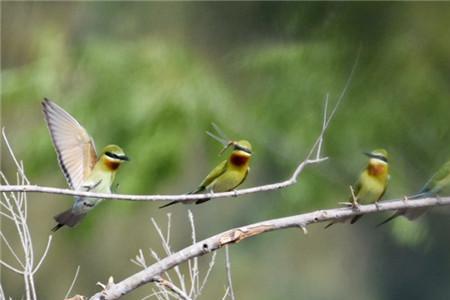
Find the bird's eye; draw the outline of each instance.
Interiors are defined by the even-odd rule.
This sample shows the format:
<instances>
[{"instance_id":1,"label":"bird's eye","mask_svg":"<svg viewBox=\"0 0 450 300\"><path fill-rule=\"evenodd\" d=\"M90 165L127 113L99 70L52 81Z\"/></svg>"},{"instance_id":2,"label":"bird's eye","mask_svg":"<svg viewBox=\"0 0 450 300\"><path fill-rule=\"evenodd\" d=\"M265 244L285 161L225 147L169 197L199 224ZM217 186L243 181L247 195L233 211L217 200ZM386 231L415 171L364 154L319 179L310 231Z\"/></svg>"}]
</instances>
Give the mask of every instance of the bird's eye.
<instances>
[{"instance_id":1,"label":"bird's eye","mask_svg":"<svg viewBox=\"0 0 450 300\"><path fill-rule=\"evenodd\" d=\"M388 159L384 156L380 155L374 155L374 158L378 159L387 163L388 163Z\"/></svg>"},{"instance_id":2,"label":"bird's eye","mask_svg":"<svg viewBox=\"0 0 450 300\"><path fill-rule=\"evenodd\" d=\"M117 159L117 156L111 152L107 151L106 150L105 155L111 158L113 158Z\"/></svg>"},{"instance_id":3,"label":"bird's eye","mask_svg":"<svg viewBox=\"0 0 450 300\"><path fill-rule=\"evenodd\" d=\"M129 161L129 158L125 155L118 155L114 153L108 151L107 150L104 154L109 157L115 159L125 161Z\"/></svg>"},{"instance_id":4,"label":"bird's eye","mask_svg":"<svg viewBox=\"0 0 450 300\"><path fill-rule=\"evenodd\" d=\"M250 154L252 154L252 151L249 149L238 144L237 143L234 147L235 150L240 150Z\"/></svg>"}]
</instances>

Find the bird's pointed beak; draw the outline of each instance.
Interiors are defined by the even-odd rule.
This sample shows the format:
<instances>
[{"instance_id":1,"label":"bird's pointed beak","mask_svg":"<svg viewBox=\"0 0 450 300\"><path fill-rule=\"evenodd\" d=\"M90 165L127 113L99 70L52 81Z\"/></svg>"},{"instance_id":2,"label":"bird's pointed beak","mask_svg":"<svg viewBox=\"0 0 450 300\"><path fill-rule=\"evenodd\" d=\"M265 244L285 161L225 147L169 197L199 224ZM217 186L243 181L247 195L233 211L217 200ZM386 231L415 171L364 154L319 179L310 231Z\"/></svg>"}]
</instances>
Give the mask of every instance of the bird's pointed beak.
<instances>
[{"instance_id":1,"label":"bird's pointed beak","mask_svg":"<svg viewBox=\"0 0 450 300\"><path fill-rule=\"evenodd\" d=\"M369 157L373 157L373 154L370 152L363 152L363 154Z\"/></svg>"},{"instance_id":2,"label":"bird's pointed beak","mask_svg":"<svg viewBox=\"0 0 450 300\"><path fill-rule=\"evenodd\" d=\"M119 157L121 158L120 159L124 161L130 161L130 158L128 156L124 155Z\"/></svg>"},{"instance_id":3,"label":"bird's pointed beak","mask_svg":"<svg viewBox=\"0 0 450 300\"><path fill-rule=\"evenodd\" d=\"M219 153L219 156L221 156L230 146L235 145L235 142L233 141L229 141L222 149Z\"/></svg>"}]
</instances>

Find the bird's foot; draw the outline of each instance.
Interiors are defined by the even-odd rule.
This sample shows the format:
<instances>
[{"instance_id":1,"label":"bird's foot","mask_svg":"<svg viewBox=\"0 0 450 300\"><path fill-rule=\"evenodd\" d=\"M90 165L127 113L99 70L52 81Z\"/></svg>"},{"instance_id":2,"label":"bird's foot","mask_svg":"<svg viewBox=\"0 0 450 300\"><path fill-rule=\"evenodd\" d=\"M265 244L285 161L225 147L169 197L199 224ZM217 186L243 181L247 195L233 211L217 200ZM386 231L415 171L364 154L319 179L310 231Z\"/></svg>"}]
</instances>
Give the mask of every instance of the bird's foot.
<instances>
[{"instance_id":1,"label":"bird's foot","mask_svg":"<svg viewBox=\"0 0 450 300\"><path fill-rule=\"evenodd\" d=\"M359 205L357 200L357 196L356 198L353 187L350 184L349 188L350 188L351 195L351 199L352 207L354 208L358 208L359 210Z\"/></svg>"},{"instance_id":2,"label":"bird's foot","mask_svg":"<svg viewBox=\"0 0 450 300\"><path fill-rule=\"evenodd\" d=\"M352 206L353 209L358 210L360 209L360 205L356 200L355 198L354 201L351 202Z\"/></svg>"},{"instance_id":3,"label":"bird's foot","mask_svg":"<svg viewBox=\"0 0 450 300\"><path fill-rule=\"evenodd\" d=\"M237 191L235 188L233 191L233 197L237 197L238 196Z\"/></svg>"},{"instance_id":4,"label":"bird's foot","mask_svg":"<svg viewBox=\"0 0 450 300\"><path fill-rule=\"evenodd\" d=\"M346 207L355 209L359 210L360 205L359 204L357 201L350 201L346 202L338 202L339 205L342 205Z\"/></svg>"},{"instance_id":5,"label":"bird's foot","mask_svg":"<svg viewBox=\"0 0 450 300\"><path fill-rule=\"evenodd\" d=\"M406 204L409 200L407 196L404 196L402 200L405 204Z\"/></svg>"},{"instance_id":6,"label":"bird's foot","mask_svg":"<svg viewBox=\"0 0 450 300\"><path fill-rule=\"evenodd\" d=\"M101 178L100 180L95 183L96 184L88 185L84 185L83 188L88 192L96 188L102 181Z\"/></svg>"},{"instance_id":7,"label":"bird's foot","mask_svg":"<svg viewBox=\"0 0 450 300\"><path fill-rule=\"evenodd\" d=\"M378 211L381 207L381 204L377 201L374 202L374 203Z\"/></svg>"}]
</instances>

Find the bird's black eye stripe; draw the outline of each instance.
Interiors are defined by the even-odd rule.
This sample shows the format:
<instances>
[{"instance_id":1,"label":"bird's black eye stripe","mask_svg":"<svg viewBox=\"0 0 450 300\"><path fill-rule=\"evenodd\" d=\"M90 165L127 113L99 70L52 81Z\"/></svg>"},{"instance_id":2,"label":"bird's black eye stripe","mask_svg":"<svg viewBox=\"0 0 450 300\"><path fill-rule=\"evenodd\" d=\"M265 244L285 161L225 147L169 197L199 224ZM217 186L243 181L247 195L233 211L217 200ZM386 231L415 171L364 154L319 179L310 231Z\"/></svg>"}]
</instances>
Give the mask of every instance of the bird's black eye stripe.
<instances>
[{"instance_id":1,"label":"bird's black eye stripe","mask_svg":"<svg viewBox=\"0 0 450 300\"><path fill-rule=\"evenodd\" d=\"M235 150L240 150L250 154L252 154L252 151L249 149L240 145L236 144L234 147Z\"/></svg>"},{"instance_id":2,"label":"bird's black eye stripe","mask_svg":"<svg viewBox=\"0 0 450 300\"><path fill-rule=\"evenodd\" d=\"M372 155L372 157L378 159L387 163L388 163L388 159L386 157L379 155Z\"/></svg>"},{"instance_id":3,"label":"bird's black eye stripe","mask_svg":"<svg viewBox=\"0 0 450 300\"><path fill-rule=\"evenodd\" d=\"M106 150L105 155L111 158L121 160L125 160L126 158L127 157L117 155L111 152L107 151Z\"/></svg>"},{"instance_id":4,"label":"bird's black eye stripe","mask_svg":"<svg viewBox=\"0 0 450 300\"><path fill-rule=\"evenodd\" d=\"M114 154L108 151L104 153L106 154L105 155L111 158L113 158L117 159L117 156Z\"/></svg>"}]
</instances>

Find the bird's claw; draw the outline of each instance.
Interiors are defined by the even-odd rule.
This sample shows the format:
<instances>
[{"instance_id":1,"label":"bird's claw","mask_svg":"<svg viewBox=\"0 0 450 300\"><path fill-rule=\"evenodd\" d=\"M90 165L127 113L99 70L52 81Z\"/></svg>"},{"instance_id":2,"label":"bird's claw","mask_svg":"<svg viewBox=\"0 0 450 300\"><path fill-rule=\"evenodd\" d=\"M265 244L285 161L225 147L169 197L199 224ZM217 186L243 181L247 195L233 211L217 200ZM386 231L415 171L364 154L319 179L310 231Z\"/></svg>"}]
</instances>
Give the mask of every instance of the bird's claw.
<instances>
[{"instance_id":1,"label":"bird's claw","mask_svg":"<svg viewBox=\"0 0 450 300\"><path fill-rule=\"evenodd\" d=\"M86 191L89 192L99 186L102 181L102 179L99 180L99 181L91 185L84 185L83 188L85 188Z\"/></svg>"},{"instance_id":2,"label":"bird's claw","mask_svg":"<svg viewBox=\"0 0 450 300\"><path fill-rule=\"evenodd\" d=\"M357 201L350 201L346 202L338 202L339 205L342 205L346 207L355 209L359 210L360 205L359 204Z\"/></svg>"}]
</instances>

